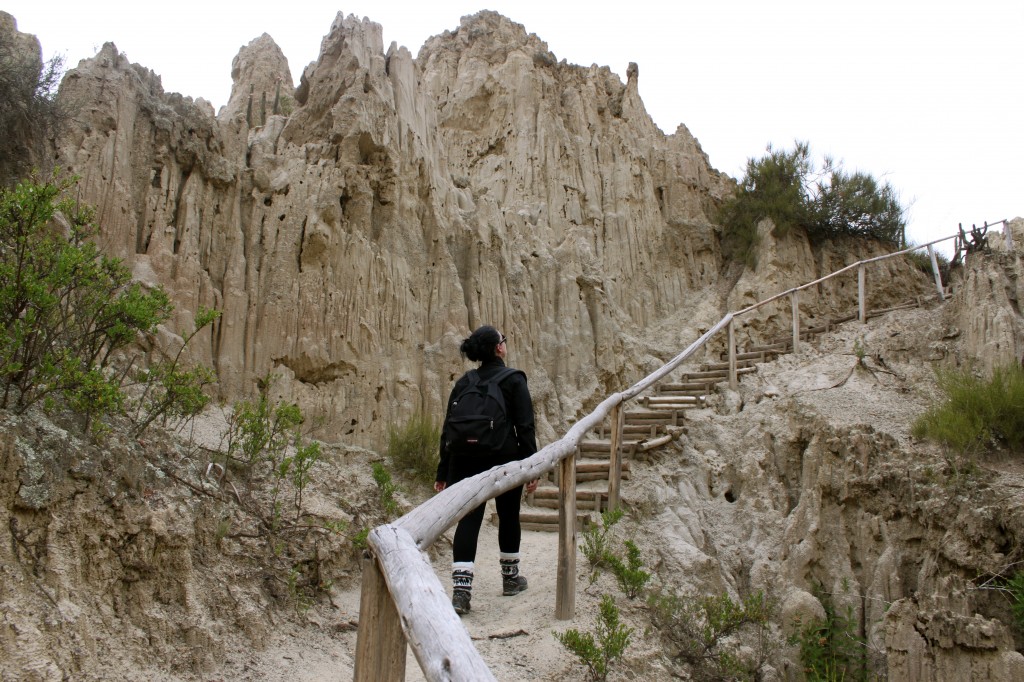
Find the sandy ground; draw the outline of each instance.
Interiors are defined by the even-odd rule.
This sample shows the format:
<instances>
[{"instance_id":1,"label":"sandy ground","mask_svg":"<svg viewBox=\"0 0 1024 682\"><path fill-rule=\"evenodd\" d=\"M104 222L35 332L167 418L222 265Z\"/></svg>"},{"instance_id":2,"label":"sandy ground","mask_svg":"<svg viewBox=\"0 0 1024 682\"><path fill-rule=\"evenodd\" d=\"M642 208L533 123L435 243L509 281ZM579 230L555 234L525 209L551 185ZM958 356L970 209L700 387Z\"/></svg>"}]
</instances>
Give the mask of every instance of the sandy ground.
<instances>
[{"instance_id":1,"label":"sandy ground","mask_svg":"<svg viewBox=\"0 0 1024 682\"><path fill-rule=\"evenodd\" d=\"M480 538L471 612L462 619L479 652L498 679L507 681L581 679L582 667L573 668L571 657L552 635L552 631L562 631L570 627L593 629L594 600L584 590L590 581L584 576L578 587L576 620L571 622L555 620L555 569L558 537L556 533L524 531L521 550L523 573L529 579L529 590L514 597L502 597L498 559L497 528L485 519ZM210 680L244 679L302 682L352 679L357 634L350 624L358 621L360 593L358 585L332 596L336 615L325 617L321 612L306 615L318 628L300 628L287 623L264 651L234 652L224 671ZM446 549L434 563L439 579L450 595L450 551ZM410 649L406 667L406 680L416 681L425 679ZM450 532L439 540L439 546L450 548ZM493 503L489 503L488 518L493 510Z\"/></svg>"}]
</instances>

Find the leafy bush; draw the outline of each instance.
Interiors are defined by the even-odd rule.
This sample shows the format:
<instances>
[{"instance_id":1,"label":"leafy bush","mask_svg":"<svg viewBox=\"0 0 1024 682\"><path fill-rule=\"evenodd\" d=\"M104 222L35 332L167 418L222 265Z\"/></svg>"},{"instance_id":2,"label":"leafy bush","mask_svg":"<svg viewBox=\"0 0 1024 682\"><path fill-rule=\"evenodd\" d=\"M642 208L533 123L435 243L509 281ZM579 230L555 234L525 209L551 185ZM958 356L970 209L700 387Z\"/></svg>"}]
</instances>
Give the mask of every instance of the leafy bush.
<instances>
[{"instance_id":1,"label":"leafy bush","mask_svg":"<svg viewBox=\"0 0 1024 682\"><path fill-rule=\"evenodd\" d=\"M298 406L292 403L279 402L272 405L264 391L257 402L242 401L236 404L226 434L226 459L246 467L251 482L269 482L269 509L254 501L244 506L259 521L262 532L272 535L283 528L298 525L303 513L303 492L310 479L311 469L320 457L320 444L316 441L305 443L300 430L304 418ZM284 515L284 500L289 496L294 515Z\"/></svg>"},{"instance_id":2,"label":"leafy bush","mask_svg":"<svg viewBox=\"0 0 1024 682\"><path fill-rule=\"evenodd\" d=\"M1018 632L1024 634L1024 572L1017 572L1013 577L1006 582L1005 588L1011 600L1011 611L1013 616L1014 624Z\"/></svg>"},{"instance_id":3,"label":"leafy bush","mask_svg":"<svg viewBox=\"0 0 1024 682\"><path fill-rule=\"evenodd\" d=\"M602 566L608 565L608 557L613 555L608 537L612 527L622 519L624 512L622 508L607 510L601 513L601 525L588 525L582 532L582 542L580 549L588 560L592 568L596 570Z\"/></svg>"},{"instance_id":4,"label":"leafy bush","mask_svg":"<svg viewBox=\"0 0 1024 682\"><path fill-rule=\"evenodd\" d=\"M807 679L811 682L855 681L868 679L866 648L864 640L857 635L858 625L851 606L847 606L844 613L840 613L829 596L817 588L816 593L826 612L824 619L813 619L807 623L797 623L799 629L789 640L790 644L799 645L801 662Z\"/></svg>"},{"instance_id":5,"label":"leafy bush","mask_svg":"<svg viewBox=\"0 0 1024 682\"><path fill-rule=\"evenodd\" d=\"M433 417L418 410L403 427L389 423L388 430L388 444L386 454L396 470L407 475L414 480L430 485L434 482L439 458L440 426Z\"/></svg>"},{"instance_id":6,"label":"leafy bush","mask_svg":"<svg viewBox=\"0 0 1024 682\"><path fill-rule=\"evenodd\" d=\"M757 160L750 158L738 192L722 205L719 215L723 228L723 253L754 267L756 260L758 223L765 218L772 219L777 235L784 235L792 229L804 229L812 240L821 240L843 236L871 238L899 247L905 243L905 212L894 189L887 183L880 183L870 175L862 172L846 173L840 164L827 157L820 172L811 160L809 144L797 141L792 151L778 150L768 146L766 155Z\"/></svg>"},{"instance_id":7,"label":"leafy bush","mask_svg":"<svg viewBox=\"0 0 1024 682\"><path fill-rule=\"evenodd\" d=\"M636 544L629 540L624 541L626 549L626 560L624 561L616 555L608 553L607 560L624 594L630 599L636 598L650 579L650 574L643 570L640 551Z\"/></svg>"},{"instance_id":8,"label":"leafy bush","mask_svg":"<svg viewBox=\"0 0 1024 682\"><path fill-rule=\"evenodd\" d=\"M130 280L130 272L119 260L103 256L89 238L93 234L91 209L79 205L64 196L73 181L40 183L28 181L8 190L0 190L0 353L0 407L22 411L41 400L60 395L89 422L95 416L105 416L119 411L123 405L122 378L110 367L116 352L134 342L139 333L150 333L171 315L172 306L161 288L148 291ZM64 226L55 225L59 216Z\"/></svg>"},{"instance_id":9,"label":"leafy bush","mask_svg":"<svg viewBox=\"0 0 1024 682\"><path fill-rule=\"evenodd\" d=\"M918 270L927 275L932 276L933 272L931 263L931 259L926 249L919 249L906 254L907 260ZM941 252L935 251L936 261L942 282L947 283L950 277L950 259ZM911 243L908 248L915 244Z\"/></svg>"},{"instance_id":10,"label":"leafy bush","mask_svg":"<svg viewBox=\"0 0 1024 682\"><path fill-rule=\"evenodd\" d=\"M26 176L33 166L38 167L49 160L44 148L50 139L57 136L71 113L59 103L56 94L64 64L63 58L57 55L44 63L37 54L23 50L11 33L0 33L0 186L8 187L18 179Z\"/></svg>"},{"instance_id":11,"label":"leafy bush","mask_svg":"<svg viewBox=\"0 0 1024 682\"><path fill-rule=\"evenodd\" d=\"M991 380L985 380L966 370L937 370L937 382L946 397L944 401L931 407L916 420L911 433L917 438L930 438L946 445L957 453L968 454L990 448L996 443L1019 452L1024 446L1024 368L1013 364L993 370Z\"/></svg>"},{"instance_id":12,"label":"leafy bush","mask_svg":"<svg viewBox=\"0 0 1024 682\"><path fill-rule=\"evenodd\" d=\"M214 382L215 376L212 370L204 366L199 366L186 370L180 368L181 355L192 339L204 328L213 323L220 315L219 311L201 308L194 319L194 330L183 339L182 345L171 362L157 362L137 373L136 379L143 387L141 396L134 402L132 434L138 438L156 419L171 420L188 420L199 414L209 402L209 397L204 392L204 387Z\"/></svg>"},{"instance_id":13,"label":"leafy bush","mask_svg":"<svg viewBox=\"0 0 1024 682\"><path fill-rule=\"evenodd\" d=\"M390 473L381 462L374 462L372 465L372 475L375 482L378 487L380 503L388 516L393 516L397 514L399 510L399 506L395 497L398 487L393 481Z\"/></svg>"},{"instance_id":14,"label":"leafy bush","mask_svg":"<svg viewBox=\"0 0 1024 682\"><path fill-rule=\"evenodd\" d=\"M672 657L692 666L695 678L757 680L757 672L767 659L771 646L769 624L776 604L761 592L756 592L735 603L728 595L684 597L670 591L653 595L649 599L652 622L663 638L673 649ZM748 647L745 652L741 647L741 643Z\"/></svg>"},{"instance_id":15,"label":"leafy bush","mask_svg":"<svg viewBox=\"0 0 1024 682\"><path fill-rule=\"evenodd\" d=\"M599 619L594 633L582 633L575 629L570 629L562 633L554 633L555 638L587 667L590 680L597 682L605 681L613 663L622 657L631 640L632 628L628 628L620 622L618 610L611 595L604 595L601 601Z\"/></svg>"}]
</instances>

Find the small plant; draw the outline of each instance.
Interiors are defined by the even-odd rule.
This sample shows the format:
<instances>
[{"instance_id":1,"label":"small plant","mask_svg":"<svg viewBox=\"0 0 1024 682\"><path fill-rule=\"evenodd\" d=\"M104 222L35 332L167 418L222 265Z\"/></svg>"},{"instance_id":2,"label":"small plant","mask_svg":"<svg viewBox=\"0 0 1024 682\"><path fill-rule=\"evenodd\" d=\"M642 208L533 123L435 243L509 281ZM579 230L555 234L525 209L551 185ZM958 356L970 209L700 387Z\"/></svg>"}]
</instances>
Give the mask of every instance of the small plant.
<instances>
[{"instance_id":1,"label":"small plant","mask_svg":"<svg viewBox=\"0 0 1024 682\"><path fill-rule=\"evenodd\" d=\"M608 535L613 526L623 518L624 512L622 508L617 508L613 510L607 510L601 513L601 525L588 525L582 532L582 542L580 548L594 570L608 564L608 558L612 554Z\"/></svg>"},{"instance_id":2,"label":"small plant","mask_svg":"<svg viewBox=\"0 0 1024 682\"><path fill-rule=\"evenodd\" d=\"M399 505L395 497L398 487L393 481L390 473L381 461L372 463L372 475L374 480L378 487L379 493L379 500L385 512L389 517L396 515L399 511Z\"/></svg>"},{"instance_id":3,"label":"small plant","mask_svg":"<svg viewBox=\"0 0 1024 682\"><path fill-rule=\"evenodd\" d=\"M1024 572L1018 572L1007 583L1007 588L1012 599L1011 608L1014 618L1014 623L1019 633L1024 633Z\"/></svg>"},{"instance_id":4,"label":"small plant","mask_svg":"<svg viewBox=\"0 0 1024 682\"><path fill-rule=\"evenodd\" d=\"M847 606L844 612L840 613L829 595L822 592L819 587L815 592L825 609L825 618L813 619L807 623L797 623L798 631L788 639L791 645L799 645L800 659L808 680L815 682L859 681L868 679L866 648L866 643L857 635L858 625L851 606Z\"/></svg>"},{"instance_id":5,"label":"small plant","mask_svg":"<svg viewBox=\"0 0 1024 682\"><path fill-rule=\"evenodd\" d=\"M213 383L216 377L208 367L200 366L185 371L179 367L182 353L199 332L219 318L221 312L201 307L194 319L194 330L184 338L181 347L170 362L158 362L137 373L136 379L143 387L141 396L135 403L132 419L134 426L132 432L134 437L139 437L156 419L188 421L200 413L210 401L203 388Z\"/></svg>"},{"instance_id":6,"label":"small plant","mask_svg":"<svg viewBox=\"0 0 1024 682\"><path fill-rule=\"evenodd\" d=\"M926 250L919 249L905 254L908 261L914 268L927 275L933 275L931 259ZM935 255L942 282L949 282L950 261L943 253L936 251ZM913 246L912 242L909 246Z\"/></svg>"},{"instance_id":7,"label":"small plant","mask_svg":"<svg viewBox=\"0 0 1024 682\"><path fill-rule=\"evenodd\" d=\"M758 671L767 659L772 647L769 625L776 604L761 592L756 592L736 603L728 595L685 597L670 591L653 595L648 599L653 624L673 650L673 658L690 665L695 678L724 679L756 679Z\"/></svg>"},{"instance_id":8,"label":"small plant","mask_svg":"<svg viewBox=\"0 0 1024 682\"><path fill-rule=\"evenodd\" d=\"M368 548L368 543L367 541L370 530L368 527L365 527L355 534L352 539L352 546L358 550L362 550Z\"/></svg>"},{"instance_id":9,"label":"small plant","mask_svg":"<svg viewBox=\"0 0 1024 682\"><path fill-rule=\"evenodd\" d=\"M607 554L607 561L611 568L623 593L630 599L634 599L640 594L650 578L650 574L643 570L640 551L636 544L629 539L624 542L626 549L626 561L613 554Z\"/></svg>"},{"instance_id":10,"label":"small plant","mask_svg":"<svg viewBox=\"0 0 1024 682\"><path fill-rule=\"evenodd\" d=\"M434 482L438 463L438 453L440 438L440 426L433 417L418 410L403 427L391 423L388 428L388 437L387 456L396 471L408 475L411 479L429 485Z\"/></svg>"},{"instance_id":11,"label":"small plant","mask_svg":"<svg viewBox=\"0 0 1024 682\"><path fill-rule=\"evenodd\" d=\"M94 235L93 211L66 197L74 181L54 181L43 183L26 181L9 190L0 190L0 389L0 407L23 411L35 403L59 397L85 418L86 427L120 411L123 405L122 376L112 367L119 351L169 318L173 309L165 292L159 288L148 290L131 281L130 271L119 260L102 255L90 238Z\"/></svg>"},{"instance_id":12,"label":"small plant","mask_svg":"<svg viewBox=\"0 0 1024 682\"><path fill-rule=\"evenodd\" d=\"M51 163L52 153L48 153L48 142L58 137L73 114L70 106L62 105L56 96L64 66L64 58L56 55L45 62L40 62L39 55L21 45L16 32L5 30L0 36L0 96L0 185L7 186L24 176L34 167Z\"/></svg>"},{"instance_id":13,"label":"small plant","mask_svg":"<svg viewBox=\"0 0 1024 682\"><path fill-rule=\"evenodd\" d=\"M303 575L301 571L298 567L292 567L287 576L287 583L288 593L292 603L297 613L305 613L313 605L313 601L303 588L301 582Z\"/></svg>"},{"instance_id":14,"label":"small plant","mask_svg":"<svg viewBox=\"0 0 1024 682\"><path fill-rule=\"evenodd\" d=\"M582 633L575 629L570 629L562 633L553 633L556 639L567 649L576 656L589 672L589 679L595 682L602 682L606 679L613 663L622 657L631 640L633 629L627 627L620 622L618 610L611 595L604 595L601 601L599 619L594 633Z\"/></svg>"},{"instance_id":15,"label":"small plant","mask_svg":"<svg viewBox=\"0 0 1024 682\"><path fill-rule=\"evenodd\" d=\"M257 402L244 401L235 405L226 436L226 460L245 466L252 482L267 482L269 486L269 510L253 505L246 510L256 516L265 530L273 534L285 525L293 526L299 522L303 512L303 493L310 480L312 466L320 459L320 444L316 441L305 443L299 430L304 420L301 411L296 404L280 402L272 405L264 391ZM291 505L295 515L285 516L283 502L289 491L291 495ZM269 378L261 384L267 387Z\"/></svg>"},{"instance_id":16,"label":"small plant","mask_svg":"<svg viewBox=\"0 0 1024 682\"><path fill-rule=\"evenodd\" d=\"M1017 452L1024 447L1024 368L1016 364L994 369L991 379L986 381L965 370L937 370L938 385L945 395L944 401L931 407L913 423L912 434L918 438L930 438L944 444L959 454L972 454L1001 445Z\"/></svg>"},{"instance_id":17,"label":"small plant","mask_svg":"<svg viewBox=\"0 0 1024 682\"><path fill-rule=\"evenodd\" d=\"M858 365L864 366L867 355L867 351L862 339L858 337L854 342L853 347L853 353L858 360Z\"/></svg>"}]
</instances>

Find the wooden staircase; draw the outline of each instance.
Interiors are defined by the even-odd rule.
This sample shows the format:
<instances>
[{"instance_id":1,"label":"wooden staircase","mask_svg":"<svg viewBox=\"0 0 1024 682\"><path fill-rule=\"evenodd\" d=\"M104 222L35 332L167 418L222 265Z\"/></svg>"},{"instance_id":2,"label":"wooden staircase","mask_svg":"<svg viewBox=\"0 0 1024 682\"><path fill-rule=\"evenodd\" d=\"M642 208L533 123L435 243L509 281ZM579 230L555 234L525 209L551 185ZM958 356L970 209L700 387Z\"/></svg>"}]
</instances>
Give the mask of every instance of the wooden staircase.
<instances>
[{"instance_id":1,"label":"wooden staircase","mask_svg":"<svg viewBox=\"0 0 1024 682\"><path fill-rule=\"evenodd\" d=\"M654 450L675 440L685 432L684 415L686 411L705 407L706 397L721 383L729 383L728 353L724 353L719 362L704 363L699 370L682 374L675 383L664 383L656 385L652 394L637 396L623 413L621 452L622 458L622 480L630 480L630 462L640 454ZM576 467L577 532L599 521L599 514L608 509L608 486L611 443L607 421L579 443ZM559 489L553 473L542 481L535 492L528 495L520 516L523 530L558 532ZM765 344L749 346L736 354L737 378L757 371L757 366L793 351L792 335L784 335ZM800 330L800 342L811 342L845 322L858 319L855 313ZM868 312L868 318L895 311L919 307L930 298L919 299L894 307ZM497 523L496 513L491 515L491 522Z\"/></svg>"}]
</instances>

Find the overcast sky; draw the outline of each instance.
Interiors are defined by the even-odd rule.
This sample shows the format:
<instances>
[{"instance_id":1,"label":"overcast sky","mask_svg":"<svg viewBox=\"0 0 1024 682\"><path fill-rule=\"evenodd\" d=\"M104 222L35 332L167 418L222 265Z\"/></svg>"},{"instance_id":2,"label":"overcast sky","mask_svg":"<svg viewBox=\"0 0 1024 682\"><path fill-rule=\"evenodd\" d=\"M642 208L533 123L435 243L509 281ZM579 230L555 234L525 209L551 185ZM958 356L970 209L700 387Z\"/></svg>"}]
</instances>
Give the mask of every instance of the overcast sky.
<instances>
[{"instance_id":1,"label":"overcast sky","mask_svg":"<svg viewBox=\"0 0 1024 682\"><path fill-rule=\"evenodd\" d=\"M845 162L848 170L863 170L890 181L909 208L908 239L919 244L955 233L959 222L968 227L1024 214L1024 0L975 0L971 2L899 0L844 2L821 0L624 0L620 2L561 0L438 0L250 2L181 0L168 3L3 0L0 9L15 15L19 29L39 37L45 57L64 55L70 68L111 40L131 60L160 74L165 90L207 99L219 110L230 94L231 61L241 47L265 32L273 37L288 58L295 83L306 64L316 59L321 41L339 10L381 23L385 46L394 41L416 54L427 38L458 27L461 16L489 8L504 14L544 40L557 58L585 66L606 65L624 80L628 62L639 64L639 91L648 111L666 134L683 123L699 141L714 167L740 179L748 157L761 157L767 144L790 149L795 139L808 141L817 160L826 153Z\"/></svg>"}]
</instances>

